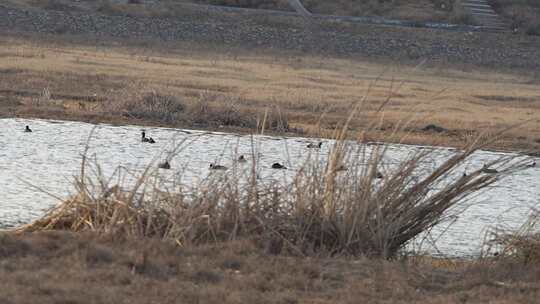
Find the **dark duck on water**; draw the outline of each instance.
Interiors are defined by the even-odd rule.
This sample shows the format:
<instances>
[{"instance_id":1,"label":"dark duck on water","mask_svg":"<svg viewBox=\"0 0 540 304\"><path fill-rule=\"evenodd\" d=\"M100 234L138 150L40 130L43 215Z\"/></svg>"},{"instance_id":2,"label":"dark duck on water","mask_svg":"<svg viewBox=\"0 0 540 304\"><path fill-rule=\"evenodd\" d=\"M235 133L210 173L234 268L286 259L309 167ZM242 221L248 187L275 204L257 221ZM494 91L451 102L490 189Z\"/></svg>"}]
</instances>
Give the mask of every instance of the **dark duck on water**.
<instances>
[{"instance_id":1,"label":"dark duck on water","mask_svg":"<svg viewBox=\"0 0 540 304\"><path fill-rule=\"evenodd\" d=\"M279 163L275 163L272 165L272 169L288 169L285 166Z\"/></svg>"},{"instance_id":2,"label":"dark duck on water","mask_svg":"<svg viewBox=\"0 0 540 304\"><path fill-rule=\"evenodd\" d=\"M307 146L307 148L311 148L320 149L322 146L322 142L318 142L318 144L313 143L309 143Z\"/></svg>"},{"instance_id":3,"label":"dark duck on water","mask_svg":"<svg viewBox=\"0 0 540 304\"><path fill-rule=\"evenodd\" d=\"M209 169L212 170L227 170L228 168L224 166L215 164L210 164Z\"/></svg>"},{"instance_id":4,"label":"dark duck on water","mask_svg":"<svg viewBox=\"0 0 540 304\"><path fill-rule=\"evenodd\" d=\"M170 165L169 161L165 161L163 162L158 164L158 168L163 169L167 169L165 170L171 169L171 165Z\"/></svg>"},{"instance_id":5,"label":"dark duck on water","mask_svg":"<svg viewBox=\"0 0 540 304\"><path fill-rule=\"evenodd\" d=\"M150 137L146 137L146 135L145 131L142 131L141 133L142 137L141 140L142 142L151 143L151 144L155 143L154 139Z\"/></svg>"}]
</instances>

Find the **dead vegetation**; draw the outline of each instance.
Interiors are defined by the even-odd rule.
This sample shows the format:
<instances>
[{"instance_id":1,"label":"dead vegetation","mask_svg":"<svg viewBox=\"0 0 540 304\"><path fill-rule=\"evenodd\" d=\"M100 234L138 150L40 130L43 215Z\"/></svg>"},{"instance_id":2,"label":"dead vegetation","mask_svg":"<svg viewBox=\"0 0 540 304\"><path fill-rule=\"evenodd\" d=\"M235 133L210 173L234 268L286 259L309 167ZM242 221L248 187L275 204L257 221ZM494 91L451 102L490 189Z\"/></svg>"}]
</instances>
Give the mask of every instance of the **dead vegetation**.
<instances>
[{"instance_id":1,"label":"dead vegetation","mask_svg":"<svg viewBox=\"0 0 540 304\"><path fill-rule=\"evenodd\" d=\"M537 300L540 278L539 264L468 262L423 259L388 262L376 259L314 258L309 259L267 254L258 247L246 241L181 248L155 239L124 239L57 231L18 235L0 234L0 275L2 279L0 301L7 304L40 303L175 303L179 301L191 303L356 303L360 302L386 303L479 303L497 299L498 303L533 303Z\"/></svg>"},{"instance_id":2,"label":"dead vegetation","mask_svg":"<svg viewBox=\"0 0 540 304\"><path fill-rule=\"evenodd\" d=\"M495 255L498 259L506 261L510 260L525 265L533 264L538 265L540 262L540 212L537 210L533 210L528 218L519 229L515 230L506 229L498 227L494 227L488 231L487 238L488 241L486 245L485 256Z\"/></svg>"},{"instance_id":3,"label":"dead vegetation","mask_svg":"<svg viewBox=\"0 0 540 304\"><path fill-rule=\"evenodd\" d=\"M328 137L347 117L353 104L367 95L364 108L349 124L351 139L360 130L380 119L377 109L384 103L384 125L368 130L365 137L373 141L399 141L415 144L458 146L467 138L487 130L502 129L529 120L527 125L512 130L492 148L516 150L539 150L540 122L534 119L539 110L536 102L540 96L536 80L511 74L463 71L453 69L397 67L389 69L387 64L357 60L307 56L275 51L267 53L248 53L235 49L210 50L191 45L165 46L166 52L151 46L120 46L83 47L56 40L31 43L25 39L2 38L1 44L5 46L0 53L0 71L3 80L0 86L0 117L32 117L79 120L120 124L162 125L173 127L190 127L251 132L267 111L272 124L267 131L300 133L310 136ZM400 135L388 132L412 114L417 118ZM436 134L422 130L431 123L449 131ZM50 98L41 98L46 89Z\"/></svg>"}]
</instances>

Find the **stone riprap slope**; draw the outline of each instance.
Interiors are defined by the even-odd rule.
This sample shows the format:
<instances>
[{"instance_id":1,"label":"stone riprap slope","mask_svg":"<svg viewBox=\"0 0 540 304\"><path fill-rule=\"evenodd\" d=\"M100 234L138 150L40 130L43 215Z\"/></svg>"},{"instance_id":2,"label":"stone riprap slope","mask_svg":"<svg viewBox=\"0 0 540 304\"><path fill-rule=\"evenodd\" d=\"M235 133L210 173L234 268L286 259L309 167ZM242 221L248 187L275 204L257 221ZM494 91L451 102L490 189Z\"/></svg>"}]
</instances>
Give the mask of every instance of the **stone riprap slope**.
<instances>
[{"instance_id":1,"label":"stone riprap slope","mask_svg":"<svg viewBox=\"0 0 540 304\"><path fill-rule=\"evenodd\" d=\"M277 16L260 12L248 14L190 9L179 17L139 17L71 11L60 11L14 7L7 5L0 5L0 30L11 32L31 32L66 35L85 35L122 38L127 39L156 39L166 41L183 41L203 43L212 43L233 46L286 49L312 53L374 57L399 61L417 61L426 59L432 62L470 64L487 67L536 69L540 68L540 37L526 37L504 33L490 33L449 31L434 29L423 29L357 24L342 22L316 21L308 22L301 18L288 16Z\"/></svg>"}]
</instances>

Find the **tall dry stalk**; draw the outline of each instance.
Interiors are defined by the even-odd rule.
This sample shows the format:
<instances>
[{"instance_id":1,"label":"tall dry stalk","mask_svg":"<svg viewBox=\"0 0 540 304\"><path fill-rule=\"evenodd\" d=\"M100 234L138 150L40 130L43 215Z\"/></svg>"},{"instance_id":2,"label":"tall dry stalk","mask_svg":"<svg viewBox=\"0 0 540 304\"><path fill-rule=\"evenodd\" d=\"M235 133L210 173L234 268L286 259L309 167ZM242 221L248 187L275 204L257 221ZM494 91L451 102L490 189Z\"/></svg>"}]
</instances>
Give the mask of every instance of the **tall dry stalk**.
<instances>
[{"instance_id":1,"label":"tall dry stalk","mask_svg":"<svg viewBox=\"0 0 540 304\"><path fill-rule=\"evenodd\" d=\"M511 259L524 264L540 264L540 210L533 209L524 223L516 230L492 228L487 232L483 255L486 259L494 256L500 258Z\"/></svg>"}]
</instances>

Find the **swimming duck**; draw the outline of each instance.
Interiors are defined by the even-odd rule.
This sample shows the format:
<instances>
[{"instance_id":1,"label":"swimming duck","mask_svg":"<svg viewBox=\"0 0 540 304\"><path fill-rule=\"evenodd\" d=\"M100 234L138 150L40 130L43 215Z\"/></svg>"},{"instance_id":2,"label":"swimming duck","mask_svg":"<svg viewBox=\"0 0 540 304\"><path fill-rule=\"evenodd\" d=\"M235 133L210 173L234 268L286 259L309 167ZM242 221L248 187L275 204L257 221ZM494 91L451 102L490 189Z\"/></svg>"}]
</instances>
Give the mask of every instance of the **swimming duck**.
<instances>
[{"instance_id":1,"label":"swimming duck","mask_svg":"<svg viewBox=\"0 0 540 304\"><path fill-rule=\"evenodd\" d=\"M163 169L171 169L170 163L168 161L164 161L164 162L158 164L158 168Z\"/></svg>"},{"instance_id":2,"label":"swimming duck","mask_svg":"<svg viewBox=\"0 0 540 304\"><path fill-rule=\"evenodd\" d=\"M481 171L481 172L487 174L494 174L499 172L495 169L493 169L489 168L485 163Z\"/></svg>"},{"instance_id":3,"label":"swimming duck","mask_svg":"<svg viewBox=\"0 0 540 304\"><path fill-rule=\"evenodd\" d=\"M209 168L212 170L226 170L229 169L225 166L213 164L210 164Z\"/></svg>"},{"instance_id":4,"label":"swimming duck","mask_svg":"<svg viewBox=\"0 0 540 304\"><path fill-rule=\"evenodd\" d=\"M145 131L142 131L141 136L142 134L142 138L141 141L144 142L151 143L151 144L155 143L154 139L150 137L146 137L146 135Z\"/></svg>"},{"instance_id":5,"label":"swimming duck","mask_svg":"<svg viewBox=\"0 0 540 304\"><path fill-rule=\"evenodd\" d=\"M272 165L272 169L288 169L283 165L282 165L279 163L275 163Z\"/></svg>"},{"instance_id":6,"label":"swimming duck","mask_svg":"<svg viewBox=\"0 0 540 304\"><path fill-rule=\"evenodd\" d=\"M26 125L24 132L32 132L32 131L28 125Z\"/></svg>"},{"instance_id":7,"label":"swimming duck","mask_svg":"<svg viewBox=\"0 0 540 304\"><path fill-rule=\"evenodd\" d=\"M339 166L334 170L339 171L347 171L348 169L345 165L341 165Z\"/></svg>"},{"instance_id":8,"label":"swimming duck","mask_svg":"<svg viewBox=\"0 0 540 304\"><path fill-rule=\"evenodd\" d=\"M317 143L319 144L309 143L307 146L307 148L321 148L322 144L322 142Z\"/></svg>"},{"instance_id":9,"label":"swimming duck","mask_svg":"<svg viewBox=\"0 0 540 304\"><path fill-rule=\"evenodd\" d=\"M240 155L237 161L240 163L244 163L247 162L246 157L245 159L244 155Z\"/></svg>"}]
</instances>

